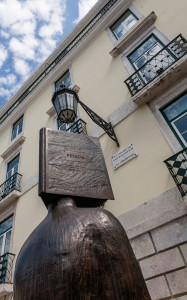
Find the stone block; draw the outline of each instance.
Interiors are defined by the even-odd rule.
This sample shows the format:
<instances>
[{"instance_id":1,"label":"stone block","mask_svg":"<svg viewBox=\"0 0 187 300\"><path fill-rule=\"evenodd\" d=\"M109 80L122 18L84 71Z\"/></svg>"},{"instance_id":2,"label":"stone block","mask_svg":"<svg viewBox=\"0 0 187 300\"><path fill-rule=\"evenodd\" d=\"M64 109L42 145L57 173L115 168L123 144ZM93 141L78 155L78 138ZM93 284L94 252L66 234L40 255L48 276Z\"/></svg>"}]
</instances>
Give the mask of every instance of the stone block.
<instances>
[{"instance_id":1,"label":"stone block","mask_svg":"<svg viewBox=\"0 0 187 300\"><path fill-rule=\"evenodd\" d=\"M187 214L187 208L177 188L177 186L143 204L119 216L118 218L121 223L125 229L130 240L131 239L149 231L162 225L172 221L178 218Z\"/></svg>"},{"instance_id":2,"label":"stone block","mask_svg":"<svg viewBox=\"0 0 187 300\"><path fill-rule=\"evenodd\" d=\"M148 289L152 300L157 300L169 297L171 295L169 290L165 279L164 276L162 276L146 281L147 287Z\"/></svg>"},{"instance_id":3,"label":"stone block","mask_svg":"<svg viewBox=\"0 0 187 300\"><path fill-rule=\"evenodd\" d=\"M131 240L130 242L134 252L137 259L140 259L147 256L155 253L155 251L150 237L148 233L147 233Z\"/></svg>"},{"instance_id":4,"label":"stone block","mask_svg":"<svg viewBox=\"0 0 187 300\"><path fill-rule=\"evenodd\" d=\"M153 277L182 267L185 266L184 262L181 256L178 248L175 248L159 254L158 254L144 260L140 261L140 265L142 270L143 275L145 279Z\"/></svg>"},{"instance_id":5,"label":"stone block","mask_svg":"<svg viewBox=\"0 0 187 300\"><path fill-rule=\"evenodd\" d=\"M183 295L185 296L178 297L172 300L187 300L187 295Z\"/></svg>"},{"instance_id":6,"label":"stone block","mask_svg":"<svg viewBox=\"0 0 187 300\"><path fill-rule=\"evenodd\" d=\"M184 258L187 264L187 243L185 244L180 246L180 248L184 257Z\"/></svg>"},{"instance_id":7,"label":"stone block","mask_svg":"<svg viewBox=\"0 0 187 300\"><path fill-rule=\"evenodd\" d=\"M166 275L171 291L173 295L181 294L186 292L187 294L187 268L184 269L170 273Z\"/></svg>"},{"instance_id":8,"label":"stone block","mask_svg":"<svg viewBox=\"0 0 187 300\"><path fill-rule=\"evenodd\" d=\"M184 242L187 241L187 216L186 216L174 221L152 231L151 233L156 249L159 251L166 249Z\"/></svg>"}]
</instances>

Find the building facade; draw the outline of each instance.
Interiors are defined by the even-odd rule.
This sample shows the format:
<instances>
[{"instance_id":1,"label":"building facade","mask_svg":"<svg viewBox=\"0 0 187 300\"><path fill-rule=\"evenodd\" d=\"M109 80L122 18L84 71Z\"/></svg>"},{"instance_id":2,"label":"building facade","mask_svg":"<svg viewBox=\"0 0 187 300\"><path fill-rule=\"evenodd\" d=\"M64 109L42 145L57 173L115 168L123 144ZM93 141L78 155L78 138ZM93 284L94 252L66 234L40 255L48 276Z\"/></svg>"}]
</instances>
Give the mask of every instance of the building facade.
<instances>
[{"instance_id":1,"label":"building facade","mask_svg":"<svg viewBox=\"0 0 187 300\"><path fill-rule=\"evenodd\" d=\"M23 244L32 231L47 215L47 209L38 195L39 140L39 129L44 127L60 130L67 130L76 134L87 134L100 139L115 198L105 204L105 208L113 213L125 228L141 268L152 299L174 299L183 300L187 299L187 232L186 228L187 214L186 204L187 134L187 42L187 30L185 26L187 5L186 0L175 1L167 0L99 0L89 13L85 16L39 68L35 71L19 90L0 110L0 257L0 299L11 299L13 290L12 277L16 258ZM51 100L54 92L58 90L62 82L76 91L82 101L108 122L112 123L120 145L119 147L102 129L94 124L83 109L79 107L77 119L73 124L66 125L58 120Z\"/></svg>"}]
</instances>

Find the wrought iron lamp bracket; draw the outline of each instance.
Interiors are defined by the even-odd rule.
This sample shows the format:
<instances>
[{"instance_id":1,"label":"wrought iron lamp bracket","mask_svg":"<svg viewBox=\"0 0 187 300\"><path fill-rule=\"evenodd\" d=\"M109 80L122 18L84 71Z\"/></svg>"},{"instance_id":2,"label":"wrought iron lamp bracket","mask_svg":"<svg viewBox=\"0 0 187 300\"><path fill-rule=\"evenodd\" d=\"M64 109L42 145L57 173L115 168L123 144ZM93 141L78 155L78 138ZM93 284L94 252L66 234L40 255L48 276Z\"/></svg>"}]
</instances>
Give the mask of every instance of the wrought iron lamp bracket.
<instances>
[{"instance_id":1,"label":"wrought iron lamp bracket","mask_svg":"<svg viewBox=\"0 0 187 300\"><path fill-rule=\"evenodd\" d=\"M116 135L113 128L112 124L107 122L98 115L82 102L80 100L77 94L77 101L83 108L93 121L94 122L99 126L107 133L110 138L116 142L117 146L119 146L119 143Z\"/></svg>"}]
</instances>

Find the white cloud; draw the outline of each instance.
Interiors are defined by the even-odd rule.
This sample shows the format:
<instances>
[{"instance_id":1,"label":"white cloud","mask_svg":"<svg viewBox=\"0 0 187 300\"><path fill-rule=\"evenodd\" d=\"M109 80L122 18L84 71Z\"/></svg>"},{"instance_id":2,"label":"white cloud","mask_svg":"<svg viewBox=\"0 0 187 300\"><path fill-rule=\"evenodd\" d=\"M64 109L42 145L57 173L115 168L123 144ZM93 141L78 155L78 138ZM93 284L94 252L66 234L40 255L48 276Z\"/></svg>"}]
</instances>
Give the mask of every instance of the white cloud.
<instances>
[{"instance_id":1,"label":"white cloud","mask_svg":"<svg viewBox=\"0 0 187 300\"><path fill-rule=\"evenodd\" d=\"M10 85L8 86L15 84L16 80L16 76L13 74L9 74L5 77L0 77L0 85Z\"/></svg>"},{"instance_id":2,"label":"white cloud","mask_svg":"<svg viewBox=\"0 0 187 300\"><path fill-rule=\"evenodd\" d=\"M8 56L8 52L3 45L0 44L0 67L1 67L7 58Z\"/></svg>"},{"instance_id":3,"label":"white cloud","mask_svg":"<svg viewBox=\"0 0 187 300\"><path fill-rule=\"evenodd\" d=\"M1 33L0 33L3 38L8 39L10 36L11 35L7 32L3 30L1 30Z\"/></svg>"},{"instance_id":4,"label":"white cloud","mask_svg":"<svg viewBox=\"0 0 187 300\"><path fill-rule=\"evenodd\" d=\"M29 75L31 71L31 69L28 63L24 60L19 58L15 58L14 61L14 66L16 73L22 76L26 80Z\"/></svg>"},{"instance_id":5,"label":"white cloud","mask_svg":"<svg viewBox=\"0 0 187 300\"><path fill-rule=\"evenodd\" d=\"M1 26L6 28L20 20L24 21L25 20L30 20L34 18L32 11L29 9L26 2L22 2L17 0L5 0L0 2L0 14Z\"/></svg>"},{"instance_id":6,"label":"white cloud","mask_svg":"<svg viewBox=\"0 0 187 300\"><path fill-rule=\"evenodd\" d=\"M75 23L77 23L85 16L98 0L79 0L78 6L79 8L79 15L77 19L76 21L75 19Z\"/></svg>"},{"instance_id":7,"label":"white cloud","mask_svg":"<svg viewBox=\"0 0 187 300\"><path fill-rule=\"evenodd\" d=\"M9 47L12 52L13 52L15 57L19 57L24 59L33 60L35 59L35 49L37 45L38 47L38 41L33 37L26 37L22 39L22 41L16 38L12 38L10 41Z\"/></svg>"},{"instance_id":8,"label":"white cloud","mask_svg":"<svg viewBox=\"0 0 187 300\"><path fill-rule=\"evenodd\" d=\"M34 20L28 20L24 21L20 20L22 21L18 21L11 26L10 29L11 33L14 35L34 35L36 27L36 21Z\"/></svg>"}]
</instances>

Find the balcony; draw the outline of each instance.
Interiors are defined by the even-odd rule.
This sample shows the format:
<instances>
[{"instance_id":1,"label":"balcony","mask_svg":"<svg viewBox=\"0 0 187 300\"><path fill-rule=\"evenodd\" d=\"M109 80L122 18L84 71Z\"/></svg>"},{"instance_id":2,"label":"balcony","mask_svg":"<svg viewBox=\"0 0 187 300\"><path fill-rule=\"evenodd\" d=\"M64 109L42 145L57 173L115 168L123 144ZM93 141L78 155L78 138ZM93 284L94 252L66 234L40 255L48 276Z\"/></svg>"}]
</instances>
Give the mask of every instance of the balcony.
<instances>
[{"instance_id":1,"label":"balcony","mask_svg":"<svg viewBox=\"0 0 187 300\"><path fill-rule=\"evenodd\" d=\"M11 283L12 283L12 274L13 262L15 255L11 253L6 253L1 256L0 257L0 284Z\"/></svg>"},{"instance_id":2,"label":"balcony","mask_svg":"<svg viewBox=\"0 0 187 300\"><path fill-rule=\"evenodd\" d=\"M0 201L14 191L16 191L20 192L20 183L22 175L18 173L16 173L14 174L1 185L0 186Z\"/></svg>"},{"instance_id":3,"label":"balcony","mask_svg":"<svg viewBox=\"0 0 187 300\"><path fill-rule=\"evenodd\" d=\"M82 134L86 135L87 133L86 127L86 123L81 119L80 119L75 122L67 129L65 130L67 131L75 133Z\"/></svg>"},{"instance_id":4,"label":"balcony","mask_svg":"<svg viewBox=\"0 0 187 300\"><path fill-rule=\"evenodd\" d=\"M169 158L164 161L164 163L165 163L179 190L183 198L184 197L185 197L187 193L187 148L186 148L181 151L175 154Z\"/></svg>"},{"instance_id":5,"label":"balcony","mask_svg":"<svg viewBox=\"0 0 187 300\"><path fill-rule=\"evenodd\" d=\"M168 44L164 47L154 56L150 59L127 79L125 80L125 84L126 84L132 96L136 95L139 92L151 82L158 77L165 73L167 69L168 69L174 64L182 58L187 52L187 42L185 38L180 34ZM175 76L172 75L171 78L174 82L178 79L176 76L182 76L185 71L183 65L182 67L183 70L174 70ZM155 92L156 93L158 92L158 88ZM144 99L145 97L147 95L144 95Z\"/></svg>"},{"instance_id":6,"label":"balcony","mask_svg":"<svg viewBox=\"0 0 187 300\"><path fill-rule=\"evenodd\" d=\"M0 297L4 297L9 296L13 293L12 276L13 262L15 255L11 253L6 253L1 256L0 257Z\"/></svg>"}]
</instances>

